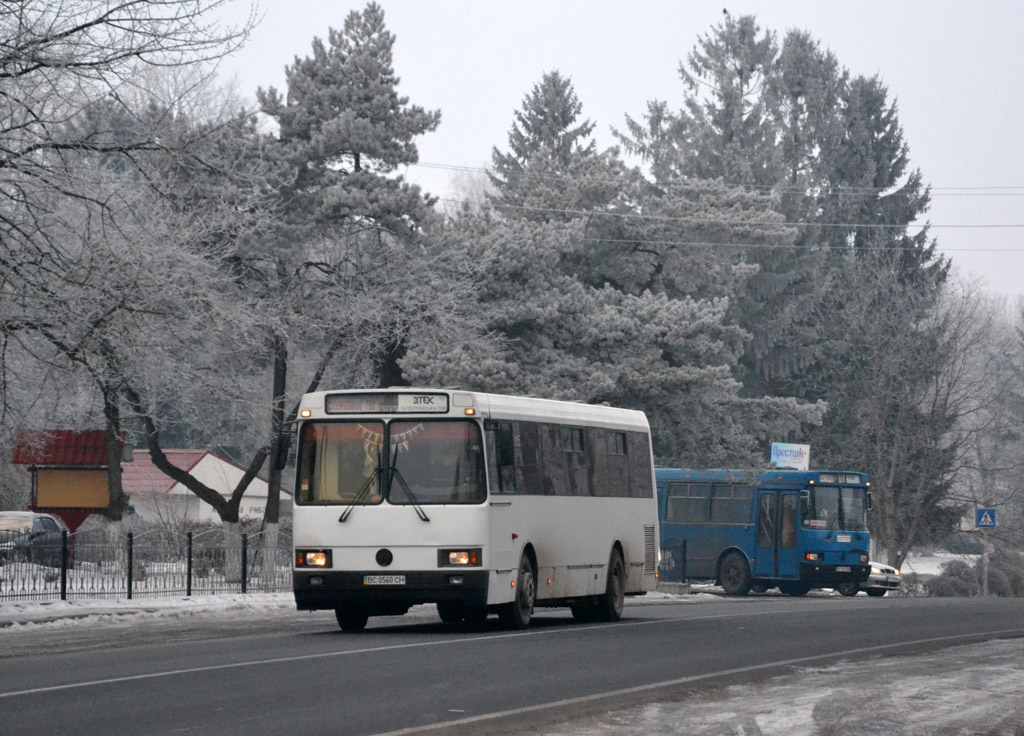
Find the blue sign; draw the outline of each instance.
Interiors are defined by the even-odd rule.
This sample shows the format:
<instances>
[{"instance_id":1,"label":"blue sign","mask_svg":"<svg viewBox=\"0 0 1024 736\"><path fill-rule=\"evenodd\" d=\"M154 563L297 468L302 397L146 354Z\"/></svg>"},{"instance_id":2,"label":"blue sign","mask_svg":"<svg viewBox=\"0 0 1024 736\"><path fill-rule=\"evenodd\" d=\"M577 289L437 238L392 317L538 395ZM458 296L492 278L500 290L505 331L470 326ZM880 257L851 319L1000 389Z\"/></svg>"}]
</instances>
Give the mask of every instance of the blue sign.
<instances>
[{"instance_id":1,"label":"blue sign","mask_svg":"<svg viewBox=\"0 0 1024 736\"><path fill-rule=\"evenodd\" d=\"M988 508L984 509L980 508L977 509L976 528L983 529L991 529L996 528L996 514L995 509Z\"/></svg>"}]
</instances>

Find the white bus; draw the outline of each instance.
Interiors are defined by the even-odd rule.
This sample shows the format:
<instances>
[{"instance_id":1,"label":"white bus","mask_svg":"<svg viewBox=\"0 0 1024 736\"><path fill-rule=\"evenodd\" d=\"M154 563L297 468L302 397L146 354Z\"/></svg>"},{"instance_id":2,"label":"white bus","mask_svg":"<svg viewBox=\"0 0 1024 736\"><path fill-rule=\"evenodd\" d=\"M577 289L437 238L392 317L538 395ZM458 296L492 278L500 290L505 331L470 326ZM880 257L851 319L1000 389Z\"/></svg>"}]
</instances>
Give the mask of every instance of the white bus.
<instances>
[{"instance_id":1,"label":"white bus","mask_svg":"<svg viewBox=\"0 0 1024 736\"><path fill-rule=\"evenodd\" d=\"M643 412L575 403L451 390L402 388L316 392L304 396L299 407L296 488L294 499L294 592L298 610L333 609L343 631L361 631L371 615L402 615L414 604L434 603L443 622L478 625L492 612L509 628L527 627L535 607L569 606L577 620L610 621L620 619L625 595L641 595L656 588L657 506L649 425Z\"/></svg>"}]
</instances>

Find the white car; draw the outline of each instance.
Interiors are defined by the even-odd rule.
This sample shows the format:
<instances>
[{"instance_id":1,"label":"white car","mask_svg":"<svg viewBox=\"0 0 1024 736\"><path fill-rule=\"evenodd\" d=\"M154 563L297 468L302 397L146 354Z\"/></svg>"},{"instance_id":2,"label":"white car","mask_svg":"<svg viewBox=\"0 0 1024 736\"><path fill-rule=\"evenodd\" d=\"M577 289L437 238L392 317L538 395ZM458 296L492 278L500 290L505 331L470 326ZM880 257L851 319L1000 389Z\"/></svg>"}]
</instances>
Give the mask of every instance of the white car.
<instances>
[{"instance_id":1,"label":"white car","mask_svg":"<svg viewBox=\"0 0 1024 736\"><path fill-rule=\"evenodd\" d=\"M844 596L854 596L862 590L872 597L881 597L891 590L898 590L901 584L900 571L892 566L874 561L870 561L871 571L867 580L862 583L851 582L838 585L836 589Z\"/></svg>"}]
</instances>

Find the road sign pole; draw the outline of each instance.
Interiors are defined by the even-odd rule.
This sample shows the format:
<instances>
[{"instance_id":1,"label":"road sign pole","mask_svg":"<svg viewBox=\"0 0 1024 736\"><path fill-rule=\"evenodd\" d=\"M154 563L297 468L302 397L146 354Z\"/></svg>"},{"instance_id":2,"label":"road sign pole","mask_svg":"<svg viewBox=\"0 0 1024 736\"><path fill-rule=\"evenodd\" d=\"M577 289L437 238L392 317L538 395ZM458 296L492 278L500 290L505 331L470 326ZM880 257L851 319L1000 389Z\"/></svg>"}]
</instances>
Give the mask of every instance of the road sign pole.
<instances>
[{"instance_id":1,"label":"road sign pole","mask_svg":"<svg viewBox=\"0 0 1024 736\"><path fill-rule=\"evenodd\" d=\"M982 565L982 597L988 597L989 593L989 533L986 528L981 530L983 544Z\"/></svg>"}]
</instances>

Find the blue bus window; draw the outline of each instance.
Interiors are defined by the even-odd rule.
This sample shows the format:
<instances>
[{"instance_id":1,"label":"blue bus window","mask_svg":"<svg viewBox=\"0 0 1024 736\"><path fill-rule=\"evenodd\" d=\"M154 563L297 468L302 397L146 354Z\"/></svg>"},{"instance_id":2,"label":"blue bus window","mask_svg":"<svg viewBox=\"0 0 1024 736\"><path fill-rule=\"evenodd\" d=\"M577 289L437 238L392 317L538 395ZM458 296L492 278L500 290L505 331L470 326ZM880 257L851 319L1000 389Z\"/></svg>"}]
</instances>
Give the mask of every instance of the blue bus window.
<instances>
[{"instance_id":1,"label":"blue bus window","mask_svg":"<svg viewBox=\"0 0 1024 736\"><path fill-rule=\"evenodd\" d=\"M709 485L701 483L694 484L672 483L669 487L669 494L666 512L666 521L683 522L706 522L708 518Z\"/></svg>"},{"instance_id":2,"label":"blue bus window","mask_svg":"<svg viewBox=\"0 0 1024 736\"><path fill-rule=\"evenodd\" d=\"M732 484L713 484L711 498L710 521L718 523L750 523L752 508L751 502L752 496L752 486Z\"/></svg>"}]
</instances>

